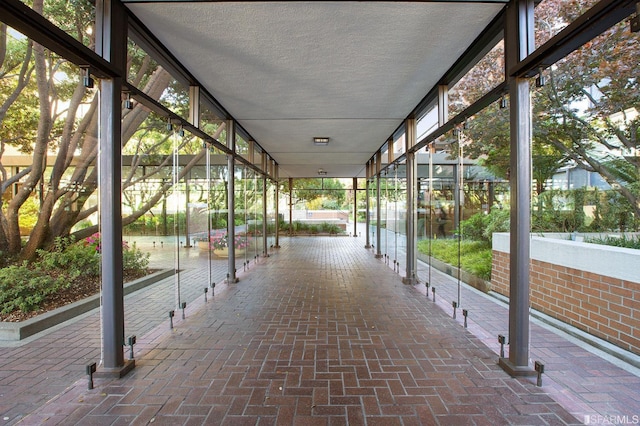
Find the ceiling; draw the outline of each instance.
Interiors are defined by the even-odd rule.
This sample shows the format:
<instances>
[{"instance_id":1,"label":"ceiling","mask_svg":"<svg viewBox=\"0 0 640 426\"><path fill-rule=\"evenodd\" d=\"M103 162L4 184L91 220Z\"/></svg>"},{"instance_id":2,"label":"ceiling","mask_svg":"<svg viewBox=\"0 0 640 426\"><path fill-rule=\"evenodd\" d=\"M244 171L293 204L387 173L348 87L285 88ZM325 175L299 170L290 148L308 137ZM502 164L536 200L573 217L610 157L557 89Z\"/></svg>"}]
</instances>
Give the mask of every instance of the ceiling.
<instances>
[{"instance_id":1,"label":"ceiling","mask_svg":"<svg viewBox=\"0 0 640 426\"><path fill-rule=\"evenodd\" d=\"M317 177L321 167L329 177L364 177L366 163L504 6L502 2L303 2L226 2L125 0L127 6L140 20L238 122L279 163L279 177ZM330 144L324 147L313 146L313 137L330 137Z\"/></svg>"}]
</instances>

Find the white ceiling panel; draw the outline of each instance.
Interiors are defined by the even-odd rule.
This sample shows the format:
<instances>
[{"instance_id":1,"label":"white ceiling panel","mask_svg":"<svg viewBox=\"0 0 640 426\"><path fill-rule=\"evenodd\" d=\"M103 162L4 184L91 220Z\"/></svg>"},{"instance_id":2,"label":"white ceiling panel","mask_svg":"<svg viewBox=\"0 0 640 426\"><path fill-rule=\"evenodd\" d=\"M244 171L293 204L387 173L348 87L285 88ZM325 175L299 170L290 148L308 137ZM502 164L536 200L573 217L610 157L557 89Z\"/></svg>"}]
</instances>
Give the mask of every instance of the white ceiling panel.
<instances>
[{"instance_id":1,"label":"white ceiling panel","mask_svg":"<svg viewBox=\"0 0 640 426\"><path fill-rule=\"evenodd\" d=\"M319 160L326 161L326 171L333 164L341 164L346 154L355 162L351 168L344 167L329 176L344 177L362 176L366 162L504 6L500 3L457 2L151 2L127 3L131 10L281 166L281 177L304 177L311 172L314 177ZM331 144L320 152L312 143L313 136L331 137ZM313 170L305 170L303 164L314 164Z\"/></svg>"}]
</instances>

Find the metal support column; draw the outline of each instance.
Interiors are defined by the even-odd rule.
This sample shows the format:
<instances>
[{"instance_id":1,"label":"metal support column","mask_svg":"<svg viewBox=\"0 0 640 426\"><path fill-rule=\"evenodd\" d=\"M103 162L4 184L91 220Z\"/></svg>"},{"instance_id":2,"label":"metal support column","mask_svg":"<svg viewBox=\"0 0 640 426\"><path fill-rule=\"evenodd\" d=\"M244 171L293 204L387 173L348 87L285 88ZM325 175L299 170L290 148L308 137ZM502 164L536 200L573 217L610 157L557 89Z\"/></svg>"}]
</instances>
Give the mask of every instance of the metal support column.
<instances>
[{"instance_id":1,"label":"metal support column","mask_svg":"<svg viewBox=\"0 0 640 426\"><path fill-rule=\"evenodd\" d=\"M263 257L268 257L268 241L267 237L268 233L267 206L267 178L266 174L262 176L262 207L263 205L262 214L262 223ZM262 168L266 170L266 167Z\"/></svg>"},{"instance_id":2,"label":"metal support column","mask_svg":"<svg viewBox=\"0 0 640 426\"><path fill-rule=\"evenodd\" d=\"M353 185L352 183L354 198L353 204L354 210L354 221L353 236L357 238L357 213L358 215L357 206L357 178L353 178Z\"/></svg>"},{"instance_id":3,"label":"metal support column","mask_svg":"<svg viewBox=\"0 0 640 426\"><path fill-rule=\"evenodd\" d=\"M366 230L365 234L366 238L365 248L367 249L371 248L369 231L370 229L370 178L371 177L367 176L366 185L365 206L366 204L365 211L365 224Z\"/></svg>"},{"instance_id":4,"label":"metal support column","mask_svg":"<svg viewBox=\"0 0 640 426\"><path fill-rule=\"evenodd\" d=\"M406 273L402 283L412 285L417 283L417 250L416 207L417 167L415 154L411 149L416 143L416 136L417 132L415 119L412 118L405 121L406 165L406 241Z\"/></svg>"},{"instance_id":5,"label":"metal support column","mask_svg":"<svg viewBox=\"0 0 640 426\"><path fill-rule=\"evenodd\" d=\"M375 258L382 258L383 256L381 252L381 153L379 150L376 156L375 174L376 178L376 253Z\"/></svg>"},{"instance_id":6,"label":"metal support column","mask_svg":"<svg viewBox=\"0 0 640 426\"><path fill-rule=\"evenodd\" d=\"M536 373L529 364L529 336L530 328L529 308L530 224L531 166L531 149L532 133L530 92L528 79L515 77L507 75L510 100L510 150L511 154L510 175L511 204L510 209L510 290L509 313L509 358L500 358L499 365L512 376L532 375ZM507 7L505 26L505 40L506 70L510 69L534 50L533 20L534 16L534 0L512 0Z\"/></svg>"},{"instance_id":7,"label":"metal support column","mask_svg":"<svg viewBox=\"0 0 640 426\"><path fill-rule=\"evenodd\" d=\"M280 225L279 227L280 222L279 217L279 196L280 192L279 191L278 170L278 165L274 163L274 171L273 175L275 187L275 195L274 193L275 201L275 239L274 248L280 248L279 241Z\"/></svg>"},{"instance_id":8,"label":"metal support column","mask_svg":"<svg viewBox=\"0 0 640 426\"><path fill-rule=\"evenodd\" d=\"M292 189L293 183L293 179L289 177L288 181L289 189L289 236L293 236L293 221L292 217L293 213L293 187Z\"/></svg>"},{"instance_id":9,"label":"metal support column","mask_svg":"<svg viewBox=\"0 0 640 426\"><path fill-rule=\"evenodd\" d=\"M235 283L239 281L236 276L235 259L235 174L235 158L233 154L228 154L228 208L227 231L227 237L229 250L228 261L228 283ZM235 154L235 122L229 119L226 126L227 136L227 145Z\"/></svg>"},{"instance_id":10,"label":"metal support column","mask_svg":"<svg viewBox=\"0 0 640 426\"><path fill-rule=\"evenodd\" d=\"M103 331L102 335L103 361L100 373L110 376L122 377L136 366L133 360L125 361L123 349L125 332L124 316L123 266L122 237L121 164L122 160L121 121L122 107L121 103L122 77L100 80L99 147L98 163L100 172L99 185L102 256L101 260L102 298L103 302L102 315ZM127 28L126 12L120 1L98 0L96 4L96 52L119 69L126 76Z\"/></svg>"}]
</instances>

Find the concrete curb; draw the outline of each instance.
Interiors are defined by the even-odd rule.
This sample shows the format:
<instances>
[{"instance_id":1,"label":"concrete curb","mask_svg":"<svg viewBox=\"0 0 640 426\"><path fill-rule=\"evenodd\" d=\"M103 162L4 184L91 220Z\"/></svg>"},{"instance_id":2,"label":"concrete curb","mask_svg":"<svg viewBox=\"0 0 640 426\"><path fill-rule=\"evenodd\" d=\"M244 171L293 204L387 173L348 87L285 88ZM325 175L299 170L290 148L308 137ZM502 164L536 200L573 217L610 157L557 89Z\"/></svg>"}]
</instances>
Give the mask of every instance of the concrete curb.
<instances>
[{"instance_id":1,"label":"concrete curb","mask_svg":"<svg viewBox=\"0 0 640 426\"><path fill-rule=\"evenodd\" d=\"M0 322L0 341L19 341L85 313L100 306L100 293L45 313L21 322ZM175 273L174 269L168 269L159 271L126 284L124 287L124 294L127 295L171 276Z\"/></svg>"}]
</instances>

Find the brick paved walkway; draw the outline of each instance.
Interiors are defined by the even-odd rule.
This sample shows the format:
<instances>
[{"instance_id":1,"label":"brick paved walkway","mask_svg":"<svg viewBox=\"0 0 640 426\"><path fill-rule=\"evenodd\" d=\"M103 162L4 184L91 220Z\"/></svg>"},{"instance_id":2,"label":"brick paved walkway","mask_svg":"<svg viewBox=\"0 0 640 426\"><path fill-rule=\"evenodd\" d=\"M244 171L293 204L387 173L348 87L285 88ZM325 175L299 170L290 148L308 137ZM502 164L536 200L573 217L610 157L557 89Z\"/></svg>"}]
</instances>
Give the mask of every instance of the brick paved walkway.
<instances>
[{"instance_id":1,"label":"brick paved walkway","mask_svg":"<svg viewBox=\"0 0 640 426\"><path fill-rule=\"evenodd\" d=\"M575 424L579 423L540 388L525 380L509 378L496 364L495 353L412 287L401 284L398 276L362 248L362 239L321 237L288 239L278 253L254 266L252 272L241 275L241 282L216 295L215 300L193 304L185 321L178 320L172 332L162 323L138 347L135 370L122 380L96 380L96 389L88 391L86 379L81 379L44 406L22 420L22 424L233 424L364 424L371 425L418 424Z\"/></svg>"},{"instance_id":2,"label":"brick paved walkway","mask_svg":"<svg viewBox=\"0 0 640 426\"><path fill-rule=\"evenodd\" d=\"M461 290L462 306L470 310L469 329L463 329L461 314L456 321L451 318L451 302L457 295L456 281L432 271L432 281L438 288L437 303L424 296L424 285L402 286L399 275L361 247L365 238L284 238L276 254L251 266L237 285L216 287L216 296L205 305L200 290L208 275L207 266L181 274L185 288L192 287L195 300L189 302L186 321L177 317L173 332L165 321L156 320L137 335L136 369L122 380L96 379L95 390L88 390L83 366L99 358L99 334L94 313L18 348L0 349L0 409L5 423L36 424L186 424L429 424L578 424L586 421L605 424L614 416L631 421L640 413L640 378L536 325L532 326L532 358L544 360L547 370L542 388L535 387L532 379L511 379L497 365L497 333L506 334L506 308L464 286ZM166 285L136 293L137 303L127 302L127 306L137 306L154 297L173 299L173 286Z\"/></svg>"}]
</instances>

